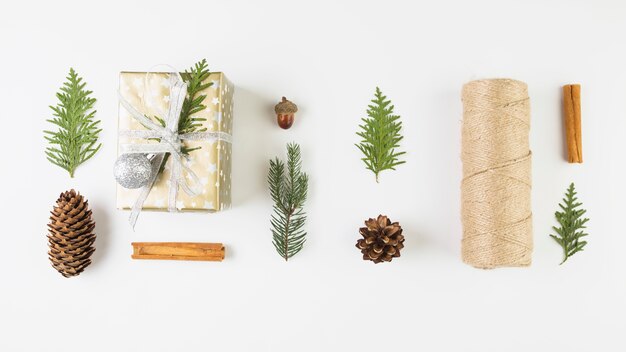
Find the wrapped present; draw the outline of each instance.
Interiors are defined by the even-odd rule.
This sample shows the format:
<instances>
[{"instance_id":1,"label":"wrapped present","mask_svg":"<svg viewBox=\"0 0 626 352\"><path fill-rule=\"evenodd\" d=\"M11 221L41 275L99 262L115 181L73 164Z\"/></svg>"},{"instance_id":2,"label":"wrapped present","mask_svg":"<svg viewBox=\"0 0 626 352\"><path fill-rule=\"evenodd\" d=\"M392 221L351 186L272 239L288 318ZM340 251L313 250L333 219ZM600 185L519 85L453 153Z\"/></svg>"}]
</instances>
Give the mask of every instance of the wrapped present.
<instances>
[{"instance_id":1,"label":"wrapped present","mask_svg":"<svg viewBox=\"0 0 626 352\"><path fill-rule=\"evenodd\" d=\"M194 121L190 129L179 125L180 111L185 108L188 86L182 76L176 73L158 72L121 72L120 77L120 94L118 155L132 153L151 158L154 179L138 189L127 189L118 184L117 191L117 208L132 210L131 221L133 226L140 210L173 211L199 211L212 212L231 207L231 140L233 112L233 85L222 72L210 73L202 83L209 86L196 93L195 97L206 95L201 104L207 107L192 114Z\"/></svg>"}]
</instances>

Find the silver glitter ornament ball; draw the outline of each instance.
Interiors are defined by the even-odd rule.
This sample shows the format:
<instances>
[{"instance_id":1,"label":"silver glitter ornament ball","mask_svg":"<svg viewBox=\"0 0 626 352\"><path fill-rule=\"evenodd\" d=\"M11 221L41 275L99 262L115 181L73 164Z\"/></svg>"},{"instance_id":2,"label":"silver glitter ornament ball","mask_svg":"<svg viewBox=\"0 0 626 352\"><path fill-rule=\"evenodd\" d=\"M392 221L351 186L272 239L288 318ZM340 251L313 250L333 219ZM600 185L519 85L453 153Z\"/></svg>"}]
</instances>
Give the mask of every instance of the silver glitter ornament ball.
<instances>
[{"instance_id":1,"label":"silver glitter ornament ball","mask_svg":"<svg viewBox=\"0 0 626 352\"><path fill-rule=\"evenodd\" d=\"M135 153L130 153L126 154L123 154L119 156L114 165L114 175L117 182L119 184L123 187L129 189L135 189L147 185L152 175L152 167L150 159L145 154Z\"/></svg>"}]
</instances>

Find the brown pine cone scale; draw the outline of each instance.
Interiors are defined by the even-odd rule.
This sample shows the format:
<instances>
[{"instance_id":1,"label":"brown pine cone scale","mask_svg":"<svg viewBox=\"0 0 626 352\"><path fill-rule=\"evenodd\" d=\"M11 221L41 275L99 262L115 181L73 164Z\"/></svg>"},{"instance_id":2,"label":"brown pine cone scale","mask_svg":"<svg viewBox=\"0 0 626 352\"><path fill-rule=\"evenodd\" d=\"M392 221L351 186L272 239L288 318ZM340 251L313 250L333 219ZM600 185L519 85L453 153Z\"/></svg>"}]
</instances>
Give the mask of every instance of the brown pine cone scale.
<instances>
[{"instance_id":1,"label":"brown pine cone scale","mask_svg":"<svg viewBox=\"0 0 626 352\"><path fill-rule=\"evenodd\" d=\"M398 222L391 222L387 216L379 215L377 219L371 218L364 222L366 226L359 229L360 234L363 238L357 241L356 247L360 249L364 260L370 260L376 263L385 262L389 262L395 257L400 257L400 251L403 247L404 237L402 234L402 229Z\"/></svg>"}]
</instances>

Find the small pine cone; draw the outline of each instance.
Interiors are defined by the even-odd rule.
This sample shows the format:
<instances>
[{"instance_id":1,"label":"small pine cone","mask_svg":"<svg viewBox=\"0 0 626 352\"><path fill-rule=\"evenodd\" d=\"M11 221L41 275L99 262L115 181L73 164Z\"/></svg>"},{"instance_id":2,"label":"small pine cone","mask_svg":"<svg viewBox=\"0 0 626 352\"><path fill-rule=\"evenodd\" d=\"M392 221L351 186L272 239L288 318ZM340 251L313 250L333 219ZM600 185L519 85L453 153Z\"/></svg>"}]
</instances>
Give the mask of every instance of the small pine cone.
<instances>
[{"instance_id":1,"label":"small pine cone","mask_svg":"<svg viewBox=\"0 0 626 352\"><path fill-rule=\"evenodd\" d=\"M72 189L72 190L61 193L51 214L48 226L49 258L53 267L65 277L70 277L79 275L91 262L90 257L95 250L93 245L97 236L93 232L96 223L92 220L92 213L88 206L88 201L81 195Z\"/></svg>"},{"instance_id":2,"label":"small pine cone","mask_svg":"<svg viewBox=\"0 0 626 352\"><path fill-rule=\"evenodd\" d=\"M398 222L391 222L385 215L379 215L377 219L370 219L365 222L366 227L359 228L359 232L364 238L357 241L356 247L360 249L364 260L370 260L376 263L385 262L389 262L395 257L400 257L400 251L403 247L404 237L402 234L402 229Z\"/></svg>"}]
</instances>

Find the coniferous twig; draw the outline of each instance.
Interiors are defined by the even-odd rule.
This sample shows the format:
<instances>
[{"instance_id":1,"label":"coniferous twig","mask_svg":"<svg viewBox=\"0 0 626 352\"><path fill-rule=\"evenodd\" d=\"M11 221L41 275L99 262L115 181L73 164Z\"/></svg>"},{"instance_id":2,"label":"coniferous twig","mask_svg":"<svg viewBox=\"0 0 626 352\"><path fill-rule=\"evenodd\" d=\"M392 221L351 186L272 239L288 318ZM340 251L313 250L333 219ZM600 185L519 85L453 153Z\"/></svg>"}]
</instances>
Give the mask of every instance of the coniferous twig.
<instances>
[{"instance_id":1,"label":"coniferous twig","mask_svg":"<svg viewBox=\"0 0 626 352\"><path fill-rule=\"evenodd\" d=\"M363 160L367 169L375 173L376 181L379 182L379 175L381 171L389 169L394 170L396 166L406 162L397 158L406 152L396 152L400 141L404 138L400 133L402 123L399 116L393 114L394 107L388 99L382 93L378 87L376 87L375 98L368 107L367 113L370 118L362 118L364 124L359 125L360 131L356 134L362 138L360 143L356 145L364 155Z\"/></svg>"},{"instance_id":2,"label":"coniferous twig","mask_svg":"<svg viewBox=\"0 0 626 352\"><path fill-rule=\"evenodd\" d=\"M208 78L210 73L206 59L203 59L181 75L184 81L188 84L187 89L187 96L184 101L180 116L178 130L179 134L195 132L203 132L208 129L202 126L202 122L207 120L203 118L193 116L207 107L203 103L207 96L199 93L212 85L212 82L206 83L202 83ZM183 153L187 154L192 151L201 147L191 148L187 148L183 147Z\"/></svg>"},{"instance_id":3,"label":"coniferous twig","mask_svg":"<svg viewBox=\"0 0 626 352\"><path fill-rule=\"evenodd\" d=\"M286 261L301 250L305 241L306 233L303 229L306 218L303 206L307 196L308 180L307 174L301 171L301 158L300 145L291 142L287 146L288 160L286 164L278 158L270 161L268 180L271 197L274 203L271 219L271 229L273 236L273 244L276 250Z\"/></svg>"},{"instance_id":4,"label":"coniferous twig","mask_svg":"<svg viewBox=\"0 0 626 352\"><path fill-rule=\"evenodd\" d=\"M202 104L206 98L206 94L200 94L200 92L209 87L214 83L203 83L209 77L210 73L206 59L203 59L188 70L181 74L183 81L187 83L187 94L182 107L178 125L178 134L197 132L205 132L208 128L202 127L202 123L207 119L193 116L199 112L205 110L207 105ZM184 155L188 155L193 151L202 147L189 148L183 143L181 151ZM169 157L169 153L166 153L159 172L159 175L163 170ZM155 116L155 119L163 126L165 126L165 120Z\"/></svg>"},{"instance_id":5,"label":"coniferous twig","mask_svg":"<svg viewBox=\"0 0 626 352\"><path fill-rule=\"evenodd\" d=\"M562 264L570 257L576 253L583 250L587 242L579 239L588 235L584 230L586 227L585 225L590 219L581 217L586 213L586 209L577 209L583 204L577 200L574 183L571 183L563 200L563 204L558 204L562 211L555 212L555 217L561 226L557 228L553 226L553 230L557 233L558 236L549 234L563 249L564 257L560 264Z\"/></svg>"},{"instance_id":6,"label":"coniferous twig","mask_svg":"<svg viewBox=\"0 0 626 352\"><path fill-rule=\"evenodd\" d=\"M57 131L46 130L44 138L51 144L46 150L47 159L54 164L59 166L68 171L71 177L74 177L75 170L78 166L92 157L100 149L101 144L96 145L101 128L98 128L99 120L94 120L96 110L92 110L97 99L90 97L93 92L85 89L86 84L71 67L67 79L56 96L60 102L56 106L49 106L54 112L54 118L46 120L58 127Z\"/></svg>"}]
</instances>

